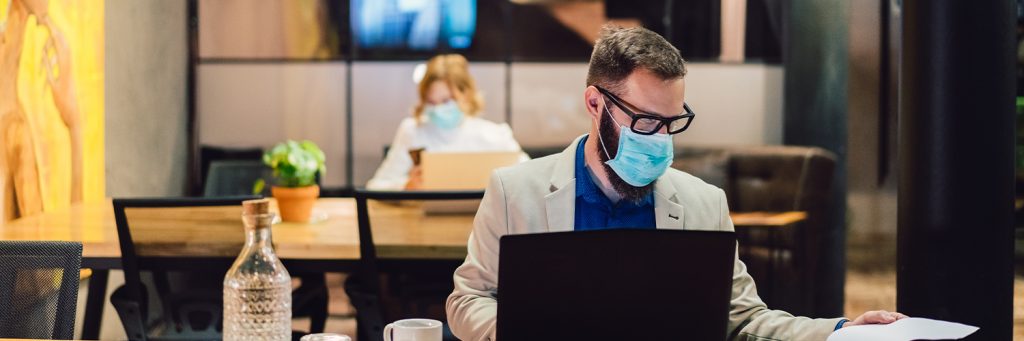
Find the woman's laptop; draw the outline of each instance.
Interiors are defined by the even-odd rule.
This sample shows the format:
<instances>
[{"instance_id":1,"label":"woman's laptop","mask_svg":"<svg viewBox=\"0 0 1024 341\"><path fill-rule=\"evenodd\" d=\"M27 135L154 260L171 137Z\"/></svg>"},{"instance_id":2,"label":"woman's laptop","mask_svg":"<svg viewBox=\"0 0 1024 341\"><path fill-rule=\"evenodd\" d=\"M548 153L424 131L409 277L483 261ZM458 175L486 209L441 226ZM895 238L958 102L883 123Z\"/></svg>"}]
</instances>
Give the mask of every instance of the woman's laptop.
<instances>
[{"instance_id":1,"label":"woman's laptop","mask_svg":"<svg viewBox=\"0 0 1024 341\"><path fill-rule=\"evenodd\" d=\"M497 332L498 340L726 340L736 242L733 232L617 229L613 230L507 235L500 239Z\"/></svg>"},{"instance_id":2,"label":"woman's laptop","mask_svg":"<svg viewBox=\"0 0 1024 341\"><path fill-rule=\"evenodd\" d=\"M491 174L495 169L516 164L523 152L515 151L489 152L432 152L424 151L420 155L423 181L422 186L426 190L482 190L486 188Z\"/></svg>"},{"instance_id":3,"label":"woman's laptop","mask_svg":"<svg viewBox=\"0 0 1024 341\"><path fill-rule=\"evenodd\" d=\"M420 164L422 168L422 189L439 191L448 190L484 190L487 186L491 174L495 169L512 165L518 163L522 154L518 151L506 152L425 152L420 155ZM458 201L430 201L423 204L424 210L428 213L471 213L476 211L479 206L480 200L460 200Z\"/></svg>"}]
</instances>

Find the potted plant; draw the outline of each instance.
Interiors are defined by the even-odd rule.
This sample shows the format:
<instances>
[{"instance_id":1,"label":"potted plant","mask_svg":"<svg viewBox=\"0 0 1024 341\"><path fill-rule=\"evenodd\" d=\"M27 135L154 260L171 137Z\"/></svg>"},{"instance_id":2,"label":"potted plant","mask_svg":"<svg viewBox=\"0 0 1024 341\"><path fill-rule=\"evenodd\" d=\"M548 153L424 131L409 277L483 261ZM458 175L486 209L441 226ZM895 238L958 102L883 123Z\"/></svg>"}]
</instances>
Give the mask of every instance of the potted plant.
<instances>
[{"instance_id":1,"label":"potted plant","mask_svg":"<svg viewBox=\"0 0 1024 341\"><path fill-rule=\"evenodd\" d=\"M314 203L319 195L319 187L316 181L318 174L323 177L325 170L325 153L313 142L306 140L299 142L289 140L275 146L263 155L263 162L272 169L275 184L271 189L272 196L276 199L282 220L296 222L305 222L309 221ZM256 184L254 192L261 192L263 185L261 181Z\"/></svg>"}]
</instances>

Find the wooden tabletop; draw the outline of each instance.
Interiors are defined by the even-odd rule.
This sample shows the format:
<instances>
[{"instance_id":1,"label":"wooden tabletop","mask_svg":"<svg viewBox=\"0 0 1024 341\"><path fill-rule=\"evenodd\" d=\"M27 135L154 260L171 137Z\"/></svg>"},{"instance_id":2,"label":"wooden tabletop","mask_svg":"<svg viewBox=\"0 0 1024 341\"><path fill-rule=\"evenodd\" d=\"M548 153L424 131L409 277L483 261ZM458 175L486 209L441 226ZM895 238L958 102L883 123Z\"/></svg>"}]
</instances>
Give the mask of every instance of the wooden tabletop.
<instances>
[{"instance_id":1,"label":"wooden tabletop","mask_svg":"<svg viewBox=\"0 0 1024 341\"><path fill-rule=\"evenodd\" d=\"M127 209L126 213L140 255L167 253L184 250L194 252L199 256L236 256L244 240L239 207L230 207L140 208ZM473 219L472 215L427 215L419 206L384 203L370 201L370 214L378 256L382 258L437 258L444 259L464 257L466 244ZM70 209L17 219L0 227L0 240L51 240L83 242L83 258L120 258L117 231L110 200L101 203L74 205ZM359 258L359 242L354 200L349 198L323 198L318 200L313 214L327 215L325 220L309 223L294 223L284 222L273 225L272 236L277 254L284 259L354 260Z\"/></svg>"},{"instance_id":2,"label":"wooden tabletop","mask_svg":"<svg viewBox=\"0 0 1024 341\"><path fill-rule=\"evenodd\" d=\"M139 254L193 254L199 256L220 256L233 257L238 254L244 239L239 206L229 207L136 208L125 210ZM421 206L414 204L399 204L370 201L370 213L374 239L379 258L444 259L460 259L465 257L467 241L473 218L471 214L451 214L443 215L425 214ZM277 254L284 259L355 260L359 257L359 241L354 199L348 198L320 198L316 204L314 215L319 215L324 219L310 223L281 223L273 225L272 234ZM0 240L57 240L83 242L83 258L120 258L117 231L111 203L107 200L99 203L74 205L70 209L21 218L0 226ZM740 228L748 226L789 226L806 218L805 212L748 212L731 214L735 225Z\"/></svg>"},{"instance_id":3,"label":"wooden tabletop","mask_svg":"<svg viewBox=\"0 0 1024 341\"><path fill-rule=\"evenodd\" d=\"M788 212L731 212L730 215L734 224L737 228L752 227L787 227L799 222L806 220L807 216L806 212L800 211L792 211Z\"/></svg>"}]
</instances>

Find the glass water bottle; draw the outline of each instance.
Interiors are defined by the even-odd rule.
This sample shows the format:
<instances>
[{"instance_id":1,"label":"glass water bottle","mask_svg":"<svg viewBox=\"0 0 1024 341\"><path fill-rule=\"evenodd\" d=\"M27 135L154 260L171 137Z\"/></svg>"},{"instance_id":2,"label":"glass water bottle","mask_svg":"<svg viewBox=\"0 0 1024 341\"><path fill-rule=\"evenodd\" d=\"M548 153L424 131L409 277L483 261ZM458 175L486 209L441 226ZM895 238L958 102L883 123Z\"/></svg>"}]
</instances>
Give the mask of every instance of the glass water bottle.
<instances>
[{"instance_id":1,"label":"glass water bottle","mask_svg":"<svg viewBox=\"0 0 1024 341\"><path fill-rule=\"evenodd\" d=\"M271 236L271 225L275 215L269 211L269 199L243 201L242 219L245 227L246 239L245 246L225 277L223 302L224 312L223 332L224 340L291 340L291 315L292 311L290 275L274 252Z\"/></svg>"}]
</instances>

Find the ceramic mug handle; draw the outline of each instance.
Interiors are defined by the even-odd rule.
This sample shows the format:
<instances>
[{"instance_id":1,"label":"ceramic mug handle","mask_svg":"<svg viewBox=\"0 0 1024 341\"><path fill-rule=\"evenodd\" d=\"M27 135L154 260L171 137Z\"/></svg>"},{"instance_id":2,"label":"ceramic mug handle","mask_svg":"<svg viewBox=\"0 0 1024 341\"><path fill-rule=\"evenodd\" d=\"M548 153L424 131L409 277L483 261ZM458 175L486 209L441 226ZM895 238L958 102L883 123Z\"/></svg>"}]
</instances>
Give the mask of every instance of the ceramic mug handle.
<instances>
[{"instance_id":1,"label":"ceramic mug handle","mask_svg":"<svg viewBox=\"0 0 1024 341\"><path fill-rule=\"evenodd\" d=\"M383 336L385 341L391 341L392 339L392 331L394 323L390 323L385 326L383 333Z\"/></svg>"}]
</instances>

